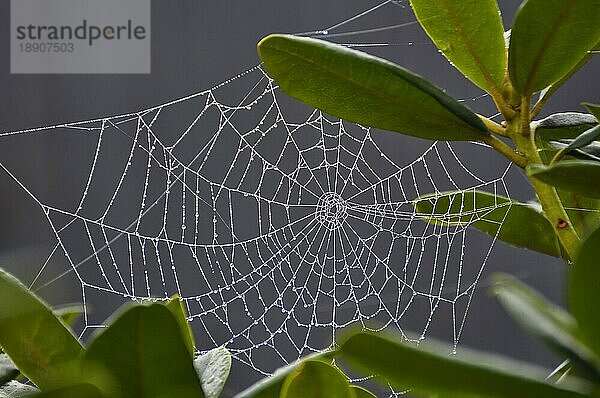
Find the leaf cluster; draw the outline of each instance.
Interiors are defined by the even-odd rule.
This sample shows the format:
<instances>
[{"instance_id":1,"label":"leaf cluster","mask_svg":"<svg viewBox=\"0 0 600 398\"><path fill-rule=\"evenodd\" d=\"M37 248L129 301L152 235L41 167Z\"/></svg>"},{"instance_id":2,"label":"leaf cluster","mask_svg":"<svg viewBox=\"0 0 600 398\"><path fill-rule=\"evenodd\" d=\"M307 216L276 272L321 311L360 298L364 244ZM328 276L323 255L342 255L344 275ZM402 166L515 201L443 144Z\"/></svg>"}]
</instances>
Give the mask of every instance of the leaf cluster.
<instances>
[{"instance_id":1,"label":"leaf cluster","mask_svg":"<svg viewBox=\"0 0 600 398\"><path fill-rule=\"evenodd\" d=\"M11 275L0 269L0 348L0 397L59 397L120 398L143 397L169 398L182 397L219 398L229 374L232 358L225 348L217 348L197 357L194 339L182 301L177 295L166 301L153 301L125 305L107 321L107 327L98 331L85 346L69 329L81 313L81 309L71 307L52 311L46 304Z\"/></svg>"},{"instance_id":2,"label":"leaf cluster","mask_svg":"<svg viewBox=\"0 0 600 398\"><path fill-rule=\"evenodd\" d=\"M580 243L600 222L600 184L589 184L600 179L600 130L597 105L585 104L591 114L575 113L556 114L540 121L533 120L548 100L563 83L593 57L600 44L600 3L596 0L525 0L516 15L512 28L506 32L496 0L410 0L411 5L420 24L446 58L471 81L489 94L505 121L497 123L473 111L421 76L389 61L333 43L311 38L277 34L266 37L257 46L266 71L285 93L320 110L349 121L372 127L430 140L461 141L479 141L493 148L526 172L537 194L538 205L532 206L482 192L436 192L415 200L417 212L426 220L449 225L468 224L513 245L572 260ZM491 202L503 204L504 210L486 210Z\"/></svg>"}]
</instances>

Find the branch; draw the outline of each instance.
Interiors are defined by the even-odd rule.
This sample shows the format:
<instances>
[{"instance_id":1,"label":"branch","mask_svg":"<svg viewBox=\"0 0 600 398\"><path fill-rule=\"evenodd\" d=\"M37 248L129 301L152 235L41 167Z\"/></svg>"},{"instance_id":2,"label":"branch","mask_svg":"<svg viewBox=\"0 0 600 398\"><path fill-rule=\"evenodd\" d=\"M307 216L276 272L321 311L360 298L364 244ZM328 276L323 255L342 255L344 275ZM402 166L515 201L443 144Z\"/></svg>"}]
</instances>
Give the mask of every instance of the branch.
<instances>
[{"instance_id":1,"label":"branch","mask_svg":"<svg viewBox=\"0 0 600 398\"><path fill-rule=\"evenodd\" d=\"M498 138L492 135L482 138L482 141L489 145L504 156L517 165L522 168L525 168L527 165L527 159L523 156L515 151L514 149Z\"/></svg>"},{"instance_id":2,"label":"branch","mask_svg":"<svg viewBox=\"0 0 600 398\"><path fill-rule=\"evenodd\" d=\"M579 247L580 242L580 238L571 221L555 188L530 177L529 179L535 191L546 217L551 223L558 238L566 252L566 255L572 262ZM530 128L531 110L531 96L526 96L522 98L519 132L515 135L517 147L527 156L529 162L533 164L543 164L535 142L535 130Z\"/></svg>"},{"instance_id":3,"label":"branch","mask_svg":"<svg viewBox=\"0 0 600 398\"><path fill-rule=\"evenodd\" d=\"M496 123L489 119L484 116L477 114L477 115L483 122L488 129L489 130L494 133L501 136L505 137L509 137L509 136L505 128L499 124Z\"/></svg>"},{"instance_id":4,"label":"branch","mask_svg":"<svg viewBox=\"0 0 600 398\"><path fill-rule=\"evenodd\" d=\"M497 108L507 121L513 118L516 114L515 110L513 109L501 95L495 95L491 94L491 96Z\"/></svg>"}]
</instances>

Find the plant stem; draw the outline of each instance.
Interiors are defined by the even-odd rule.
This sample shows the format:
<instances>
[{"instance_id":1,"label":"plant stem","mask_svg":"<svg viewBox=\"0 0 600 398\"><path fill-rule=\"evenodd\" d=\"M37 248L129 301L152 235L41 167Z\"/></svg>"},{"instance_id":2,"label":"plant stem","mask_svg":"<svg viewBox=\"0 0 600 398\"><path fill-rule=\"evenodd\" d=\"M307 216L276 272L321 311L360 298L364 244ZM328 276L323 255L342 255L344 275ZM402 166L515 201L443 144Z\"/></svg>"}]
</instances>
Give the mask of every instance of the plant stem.
<instances>
[{"instance_id":1,"label":"plant stem","mask_svg":"<svg viewBox=\"0 0 600 398\"><path fill-rule=\"evenodd\" d=\"M505 128L499 124L491 120L486 117L479 114L476 115L482 120L482 121L488 129L492 132L496 134L504 137L508 137L508 134Z\"/></svg>"},{"instance_id":2,"label":"plant stem","mask_svg":"<svg viewBox=\"0 0 600 398\"><path fill-rule=\"evenodd\" d=\"M502 95L496 91L490 92L490 94L497 108L501 113L506 120L512 119L515 114L515 110L511 108L511 107L506 101Z\"/></svg>"},{"instance_id":3,"label":"plant stem","mask_svg":"<svg viewBox=\"0 0 600 398\"><path fill-rule=\"evenodd\" d=\"M492 135L482 138L482 141L494 148L497 151L503 155L511 161L520 167L524 169L527 165L527 159L523 156L518 153L512 148L504 142L498 138Z\"/></svg>"},{"instance_id":4,"label":"plant stem","mask_svg":"<svg viewBox=\"0 0 600 398\"><path fill-rule=\"evenodd\" d=\"M580 243L580 239L571 222L554 187L545 184L534 179L529 179L537 194L545 214L552 224L557 235L566 253L569 260L573 260L579 248Z\"/></svg>"},{"instance_id":5,"label":"plant stem","mask_svg":"<svg viewBox=\"0 0 600 398\"><path fill-rule=\"evenodd\" d=\"M537 195L545 215L553 225L555 232L565 251L567 259L573 260L580 244L580 239L572 224L554 187L543 183L533 178L529 179ZM543 164L542 160L538 152L535 142L535 132L530 129L530 108L531 98L528 96L522 99L520 110L520 118L509 125L514 131L513 137L519 150L526 155L528 164Z\"/></svg>"},{"instance_id":6,"label":"plant stem","mask_svg":"<svg viewBox=\"0 0 600 398\"><path fill-rule=\"evenodd\" d=\"M550 162L550 165L552 165L562 159L567 153L566 148L563 148L557 152L553 157Z\"/></svg>"}]
</instances>

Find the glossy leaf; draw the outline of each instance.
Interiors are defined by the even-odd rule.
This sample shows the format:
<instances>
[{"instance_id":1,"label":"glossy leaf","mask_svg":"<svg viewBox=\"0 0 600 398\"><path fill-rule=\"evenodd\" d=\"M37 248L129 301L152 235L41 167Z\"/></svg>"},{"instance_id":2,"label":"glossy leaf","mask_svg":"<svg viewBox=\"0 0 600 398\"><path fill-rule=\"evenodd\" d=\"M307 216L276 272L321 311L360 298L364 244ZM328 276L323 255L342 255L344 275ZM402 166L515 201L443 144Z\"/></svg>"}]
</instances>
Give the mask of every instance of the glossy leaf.
<instances>
[{"instance_id":1,"label":"glossy leaf","mask_svg":"<svg viewBox=\"0 0 600 398\"><path fill-rule=\"evenodd\" d=\"M568 144L568 145L564 150L565 154L573 150L579 149L584 147L592 143L597 140L600 136L600 125L598 125L585 131L578 136Z\"/></svg>"},{"instance_id":2,"label":"glossy leaf","mask_svg":"<svg viewBox=\"0 0 600 398\"><path fill-rule=\"evenodd\" d=\"M542 104L548 101L548 100L557 90L589 61L597 54L595 52L600 50L600 41L594 47L592 51L590 51L578 62L560 79L556 82L542 90L539 97L538 102Z\"/></svg>"},{"instance_id":3,"label":"glossy leaf","mask_svg":"<svg viewBox=\"0 0 600 398\"><path fill-rule=\"evenodd\" d=\"M104 366L98 363L86 361L81 358L77 360L60 364L56 368L57 379L55 381L53 390L83 384L93 385L105 395L111 397L118 396L119 388L119 382L109 370ZM48 389L43 391L49 391Z\"/></svg>"},{"instance_id":4,"label":"glossy leaf","mask_svg":"<svg viewBox=\"0 0 600 398\"><path fill-rule=\"evenodd\" d=\"M228 350L223 347L218 347L207 352L194 360L194 367L200 379L202 388L206 398L218 398L221 394L230 372L232 359Z\"/></svg>"},{"instance_id":5,"label":"glossy leaf","mask_svg":"<svg viewBox=\"0 0 600 398\"><path fill-rule=\"evenodd\" d=\"M351 122L432 140L478 140L489 134L482 121L470 110L421 77L391 62L357 51L321 40L287 35L272 35L263 39L258 45L258 51L266 70L284 92L297 99L321 110Z\"/></svg>"},{"instance_id":6,"label":"glossy leaf","mask_svg":"<svg viewBox=\"0 0 600 398\"><path fill-rule=\"evenodd\" d=\"M335 367L320 361L309 360L303 362L288 376L283 384L280 397L283 398L356 398L345 375Z\"/></svg>"},{"instance_id":7,"label":"glossy leaf","mask_svg":"<svg viewBox=\"0 0 600 398\"><path fill-rule=\"evenodd\" d=\"M16 368L14 364L6 354L0 354L0 386L1 386L16 378L20 373Z\"/></svg>"},{"instance_id":8,"label":"glossy leaf","mask_svg":"<svg viewBox=\"0 0 600 398\"><path fill-rule=\"evenodd\" d=\"M569 358L571 364L587 377L593 380L600 380L600 359L583 343L578 338L577 322L569 313L550 303L536 292L515 278L508 275L496 275L494 279L493 291L501 303L511 316L515 320L528 331L558 353L560 356Z\"/></svg>"},{"instance_id":9,"label":"glossy leaf","mask_svg":"<svg viewBox=\"0 0 600 398\"><path fill-rule=\"evenodd\" d=\"M550 166L540 165L532 165L527 168L527 171L530 176L550 185L588 197L596 198L600 198L600 184L594 182L600 181L600 162L577 160L565 160Z\"/></svg>"},{"instance_id":10,"label":"glossy leaf","mask_svg":"<svg viewBox=\"0 0 600 398\"><path fill-rule=\"evenodd\" d=\"M600 161L600 142L594 142L582 148L570 151L569 150L569 155L573 158L587 160L591 160ZM566 150L572 142L574 140L570 140L566 139L568 140L555 141L549 142L555 151L562 150Z\"/></svg>"},{"instance_id":11,"label":"glossy leaf","mask_svg":"<svg viewBox=\"0 0 600 398\"><path fill-rule=\"evenodd\" d=\"M526 398L537 397L554 398L583 397L592 390L591 386L584 382L570 378L559 385L553 385L542 381L548 373L546 370L492 355L477 353L461 347L460 355L448 356L453 347L434 343L431 339L417 347L396 341L379 334L359 333L352 336L340 345L339 351L341 359L358 366L368 374L378 374L394 387L401 390L410 388L412 392L422 395L435 394L444 397L451 395L457 396L474 395L486 397Z\"/></svg>"},{"instance_id":12,"label":"glossy leaf","mask_svg":"<svg viewBox=\"0 0 600 398\"><path fill-rule=\"evenodd\" d=\"M24 384L14 380L0 387L0 398L15 398L30 397L34 393L38 392L39 390L29 385Z\"/></svg>"},{"instance_id":13,"label":"glossy leaf","mask_svg":"<svg viewBox=\"0 0 600 398\"><path fill-rule=\"evenodd\" d=\"M600 121L600 105L589 103L583 103L583 104L590 113L594 115L597 120Z\"/></svg>"},{"instance_id":14,"label":"glossy leaf","mask_svg":"<svg viewBox=\"0 0 600 398\"><path fill-rule=\"evenodd\" d=\"M429 223L447 226L453 226L460 225L473 227L489 235L512 245L529 249L554 256L560 257L561 253L560 247L550 222L535 208L527 204L516 202L508 198L480 191L453 191L423 196L415 200L416 213L421 216Z\"/></svg>"},{"instance_id":15,"label":"glossy leaf","mask_svg":"<svg viewBox=\"0 0 600 398\"><path fill-rule=\"evenodd\" d=\"M82 346L64 323L52 313L51 309L31 292L15 278L4 271L0 269L0 326L0 344L21 372L39 387L43 389L53 388L58 377L56 370L59 364L73 360L79 357L83 350Z\"/></svg>"},{"instance_id":16,"label":"glossy leaf","mask_svg":"<svg viewBox=\"0 0 600 398\"><path fill-rule=\"evenodd\" d=\"M600 275L600 260L598 255L600 246L600 229L597 229L583 244L577 257L574 266L571 270L568 291L568 295L570 307L588 344L595 350L596 354L600 356L600 329L599 325L600 315L600 308L597 303L600 303L600 291L599 287Z\"/></svg>"},{"instance_id":17,"label":"glossy leaf","mask_svg":"<svg viewBox=\"0 0 600 398\"><path fill-rule=\"evenodd\" d=\"M511 41L509 49L509 73L514 87L521 93L527 95L531 94L555 83L577 66L600 41L600 2L596 0L525 0L518 11L512 28Z\"/></svg>"},{"instance_id":18,"label":"glossy leaf","mask_svg":"<svg viewBox=\"0 0 600 398\"><path fill-rule=\"evenodd\" d=\"M582 113L570 112L565 113L559 113L551 115L541 120L532 122L532 127L535 131L537 141L547 142L552 141L557 141L563 139L573 139L585 131L593 127L598 125L597 120L591 115Z\"/></svg>"},{"instance_id":19,"label":"glossy leaf","mask_svg":"<svg viewBox=\"0 0 600 398\"><path fill-rule=\"evenodd\" d=\"M276 370L273 375L258 382L235 396L235 398L279 398L282 387L286 379L297 367L301 365L303 361L312 360L318 360L329 364L332 362L331 357L333 355L330 351L325 353L319 353L306 356L303 360L291 364Z\"/></svg>"},{"instance_id":20,"label":"glossy leaf","mask_svg":"<svg viewBox=\"0 0 600 398\"><path fill-rule=\"evenodd\" d=\"M184 341L189 352L191 357L193 358L195 353L195 340L191 326L187 319L187 314L182 300L181 300L179 295L175 295L169 299L165 305L173 315L177 321L180 327Z\"/></svg>"},{"instance_id":21,"label":"glossy leaf","mask_svg":"<svg viewBox=\"0 0 600 398\"><path fill-rule=\"evenodd\" d=\"M30 396L32 398L99 398L103 398L104 396L98 388L91 384L83 383L49 391L37 393Z\"/></svg>"},{"instance_id":22,"label":"glossy leaf","mask_svg":"<svg viewBox=\"0 0 600 398\"><path fill-rule=\"evenodd\" d=\"M142 396L146 398L157 397L186 396L203 397L202 390L178 323L170 311L160 304L134 306L121 313L112 321L108 322L110 326L97 335L90 344L85 357L89 361L98 363L111 371L118 380L121 388L121 398Z\"/></svg>"},{"instance_id":23,"label":"glossy leaf","mask_svg":"<svg viewBox=\"0 0 600 398\"><path fill-rule=\"evenodd\" d=\"M366 389L361 387L352 385L351 388L356 398L377 398L377 396Z\"/></svg>"},{"instance_id":24,"label":"glossy leaf","mask_svg":"<svg viewBox=\"0 0 600 398\"><path fill-rule=\"evenodd\" d=\"M411 0L410 2L418 20L428 35L447 58L467 77L477 85L488 92L501 92L507 64L504 29L498 6L496 0Z\"/></svg>"}]
</instances>

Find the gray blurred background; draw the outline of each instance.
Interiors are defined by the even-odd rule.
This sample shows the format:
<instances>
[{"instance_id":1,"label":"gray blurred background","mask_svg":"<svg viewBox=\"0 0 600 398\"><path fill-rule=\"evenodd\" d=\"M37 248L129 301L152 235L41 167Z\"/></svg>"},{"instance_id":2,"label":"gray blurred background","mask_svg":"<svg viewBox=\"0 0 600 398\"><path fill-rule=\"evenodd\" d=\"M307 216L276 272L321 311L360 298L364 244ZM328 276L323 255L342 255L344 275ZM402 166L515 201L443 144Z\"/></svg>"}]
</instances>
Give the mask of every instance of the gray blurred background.
<instances>
[{"instance_id":1,"label":"gray blurred background","mask_svg":"<svg viewBox=\"0 0 600 398\"><path fill-rule=\"evenodd\" d=\"M147 75L11 75L9 69L9 1L3 0L0 4L3 22L0 26L0 38L4 56L0 66L2 94L0 98L0 131L10 131L137 111L212 87L258 64L255 45L266 34L274 32L312 32L326 29L383 2L366 0L244 1L152 1L152 73ZM488 292L488 278L493 271L511 272L559 303L563 303L565 265L549 257L519 250L497 243L493 249L470 307L460 344L489 350L538 363L551 369L561 361L515 326ZM336 36L336 32L360 31L414 21L412 10L401 1L330 31L331 40L344 43L387 43L392 45L363 47L367 51L391 59L432 80L457 98L468 99L467 104L482 114L494 114L489 99L469 100L480 96L480 91L449 66L416 25L367 34ZM2 191L0 219L0 263L25 281L32 281L54 245L53 235L40 208L3 170L0 175ZM82 151L90 151L89 143L66 138L57 142L56 137L40 135L29 140L3 139L0 143L0 161L25 181L37 187L40 197L67 198L79 183L76 159ZM558 92L542 114L563 111L583 111L578 102L599 100L598 60L594 59ZM55 305L81 301L81 290L77 280L71 272L38 292ZM390 152L399 158L413 159L430 145L426 142L394 135L374 133ZM473 170L501 169L505 163L499 156L477 153L477 147L465 144L455 146ZM521 175L515 170L509 174L510 196L522 200L532 200L532 193ZM235 368L226 393L233 394L260 376L240 366ZM505 22L509 26L520 1L499 0ZM52 264L44 278L49 281L65 269L65 264Z\"/></svg>"}]
</instances>

